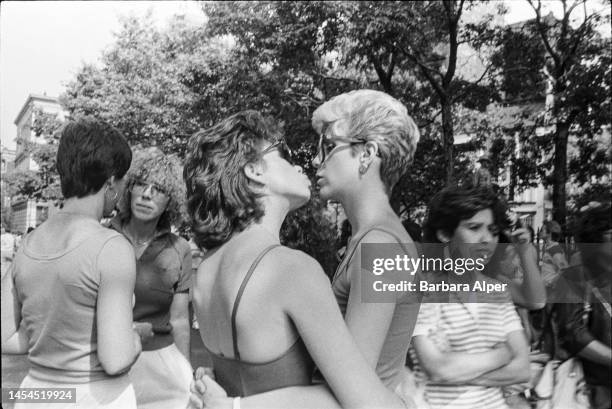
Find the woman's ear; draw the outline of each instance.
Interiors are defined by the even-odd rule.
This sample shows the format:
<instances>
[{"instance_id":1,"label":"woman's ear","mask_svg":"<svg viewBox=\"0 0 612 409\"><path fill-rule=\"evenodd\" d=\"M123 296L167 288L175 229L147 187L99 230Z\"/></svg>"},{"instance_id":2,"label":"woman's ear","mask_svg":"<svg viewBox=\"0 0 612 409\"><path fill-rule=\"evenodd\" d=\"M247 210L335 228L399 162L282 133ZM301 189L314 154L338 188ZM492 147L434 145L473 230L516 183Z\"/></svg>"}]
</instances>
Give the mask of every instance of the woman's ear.
<instances>
[{"instance_id":1,"label":"woman's ear","mask_svg":"<svg viewBox=\"0 0 612 409\"><path fill-rule=\"evenodd\" d=\"M255 162L251 162L245 165L244 169L243 169L246 176L249 181L252 181L262 185L265 184L264 177L264 164L260 161Z\"/></svg>"},{"instance_id":2,"label":"woman's ear","mask_svg":"<svg viewBox=\"0 0 612 409\"><path fill-rule=\"evenodd\" d=\"M374 141L369 141L364 144L364 149L362 153L362 159L368 163L369 164L377 155L379 150L378 143Z\"/></svg>"},{"instance_id":3,"label":"woman's ear","mask_svg":"<svg viewBox=\"0 0 612 409\"><path fill-rule=\"evenodd\" d=\"M436 232L436 236L438 240L442 243L446 243L450 242L451 238L447 233L442 230L437 230Z\"/></svg>"}]
</instances>

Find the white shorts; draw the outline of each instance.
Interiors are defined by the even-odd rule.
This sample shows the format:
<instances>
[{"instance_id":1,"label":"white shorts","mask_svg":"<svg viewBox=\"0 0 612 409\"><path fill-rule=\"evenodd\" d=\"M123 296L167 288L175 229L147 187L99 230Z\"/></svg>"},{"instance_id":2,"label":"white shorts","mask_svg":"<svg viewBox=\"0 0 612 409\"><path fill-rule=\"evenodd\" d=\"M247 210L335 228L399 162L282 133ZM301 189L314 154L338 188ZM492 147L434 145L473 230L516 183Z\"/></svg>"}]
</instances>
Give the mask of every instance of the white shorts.
<instances>
[{"instance_id":1,"label":"white shorts","mask_svg":"<svg viewBox=\"0 0 612 409\"><path fill-rule=\"evenodd\" d=\"M135 390L138 409L183 409L187 406L189 399L189 388L193 375L192 366L174 344L158 350L142 352L138 359L129 372Z\"/></svg>"},{"instance_id":2,"label":"white shorts","mask_svg":"<svg viewBox=\"0 0 612 409\"><path fill-rule=\"evenodd\" d=\"M128 376L122 376L115 378L110 378L88 383L79 384L61 383L44 381L27 375L21 383L20 388L76 388L76 403L23 403L19 402L15 404L14 409L39 409L43 408L62 409L79 409L83 408L94 409L136 409L136 402L134 390Z\"/></svg>"}]
</instances>

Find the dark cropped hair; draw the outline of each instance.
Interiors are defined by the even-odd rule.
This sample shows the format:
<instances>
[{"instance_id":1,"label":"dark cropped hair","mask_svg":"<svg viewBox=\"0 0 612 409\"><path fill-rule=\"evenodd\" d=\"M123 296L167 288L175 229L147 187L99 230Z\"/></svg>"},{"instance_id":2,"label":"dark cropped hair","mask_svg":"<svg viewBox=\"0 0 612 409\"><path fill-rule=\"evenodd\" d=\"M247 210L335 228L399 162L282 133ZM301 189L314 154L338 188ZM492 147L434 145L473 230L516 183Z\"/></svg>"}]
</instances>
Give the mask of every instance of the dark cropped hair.
<instances>
[{"instance_id":1,"label":"dark cropped hair","mask_svg":"<svg viewBox=\"0 0 612 409\"><path fill-rule=\"evenodd\" d=\"M508 228L509 222L507 215L506 216L507 208L505 202L496 195L493 190L487 187L478 186L472 187L465 187L451 186L443 189L435 195L430 202L428 209L428 213L423 228L423 237L425 242L432 243L439 243L436 233L439 229L451 237L461 221L469 219L478 212L485 209L491 209L493 214L494 221L501 231Z\"/></svg>"},{"instance_id":2,"label":"dark cropped hair","mask_svg":"<svg viewBox=\"0 0 612 409\"><path fill-rule=\"evenodd\" d=\"M507 243L511 241L502 233L510 226L510 221L507 215L507 204L491 188L484 186L463 187L451 186L443 189L434 196L430 202L427 215L423 227L423 243L440 243L436 233L439 229L449 236L453 236L456 229L461 221L469 219L479 212L485 209L491 209L494 222L500 231L499 243ZM499 251L499 246L484 270L485 275L499 270L499 265L503 256L503 251ZM443 257L442 246L434 245L424 245L424 253L429 257Z\"/></svg>"},{"instance_id":3,"label":"dark cropped hair","mask_svg":"<svg viewBox=\"0 0 612 409\"><path fill-rule=\"evenodd\" d=\"M183 173L187 190L187 210L191 219L195 242L202 248L214 248L226 242L233 233L241 231L262 217L264 212L258 200L261 196L254 190L244 172L245 165L261 160L261 148L264 141L272 142L282 137L278 125L258 112L249 110L237 113L208 129L200 131L192 136L188 145L188 150Z\"/></svg>"},{"instance_id":4,"label":"dark cropped hair","mask_svg":"<svg viewBox=\"0 0 612 409\"><path fill-rule=\"evenodd\" d=\"M595 244L604 242L604 233L612 228L612 208L610 203L593 202L583 211L575 223L574 229L576 244L581 253L582 262L592 273L596 273L598 258L596 254L597 249Z\"/></svg>"},{"instance_id":5,"label":"dark cropped hair","mask_svg":"<svg viewBox=\"0 0 612 409\"><path fill-rule=\"evenodd\" d=\"M80 198L98 192L103 186L107 179L113 176L119 179L125 175L130 166L132 155L129 145L120 132L109 124L91 117L85 117L69 122L63 128L57 154L57 169L60 177L62 193L65 198L75 197Z\"/></svg>"}]
</instances>

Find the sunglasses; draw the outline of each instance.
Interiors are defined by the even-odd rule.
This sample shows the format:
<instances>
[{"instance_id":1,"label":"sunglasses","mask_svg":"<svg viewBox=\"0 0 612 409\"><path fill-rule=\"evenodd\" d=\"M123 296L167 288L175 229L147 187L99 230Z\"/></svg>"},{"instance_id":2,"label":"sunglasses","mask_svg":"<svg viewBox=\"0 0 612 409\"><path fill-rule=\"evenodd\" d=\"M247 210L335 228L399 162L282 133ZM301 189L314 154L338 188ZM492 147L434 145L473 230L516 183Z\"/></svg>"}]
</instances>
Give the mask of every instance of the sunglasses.
<instances>
[{"instance_id":1,"label":"sunglasses","mask_svg":"<svg viewBox=\"0 0 612 409\"><path fill-rule=\"evenodd\" d=\"M361 140L340 138L336 138L333 140L323 135L321 135L319 139L318 146L318 155L320 158L320 164L322 165L334 154L340 151L350 148L355 145L361 144L365 144L367 142ZM336 140L349 143L346 145L336 145Z\"/></svg>"},{"instance_id":2,"label":"sunglasses","mask_svg":"<svg viewBox=\"0 0 612 409\"><path fill-rule=\"evenodd\" d=\"M274 150L278 151L281 158L285 160L291 164L294 164L294 157L293 153L289 147L284 139L278 139L262 151L261 154L264 155Z\"/></svg>"},{"instance_id":3,"label":"sunglasses","mask_svg":"<svg viewBox=\"0 0 612 409\"><path fill-rule=\"evenodd\" d=\"M160 198L168 195L167 191L162 187L154 183L151 183L138 179L134 181L134 183L131 188L131 192L138 195L142 195L146 190L150 188L151 194L153 197Z\"/></svg>"}]
</instances>

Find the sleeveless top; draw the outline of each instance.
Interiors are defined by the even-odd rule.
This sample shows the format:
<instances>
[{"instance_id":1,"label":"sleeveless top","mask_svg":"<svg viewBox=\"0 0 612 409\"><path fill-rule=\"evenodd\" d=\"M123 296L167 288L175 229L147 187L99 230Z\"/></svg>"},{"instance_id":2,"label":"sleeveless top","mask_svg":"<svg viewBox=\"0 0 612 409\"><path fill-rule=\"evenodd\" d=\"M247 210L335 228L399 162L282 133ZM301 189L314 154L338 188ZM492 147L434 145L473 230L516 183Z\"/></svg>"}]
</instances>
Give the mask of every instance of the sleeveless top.
<instances>
[{"instance_id":1,"label":"sleeveless top","mask_svg":"<svg viewBox=\"0 0 612 409\"><path fill-rule=\"evenodd\" d=\"M310 385L313 372L314 364L301 338L297 339L295 343L285 352L277 358L264 363L252 363L241 360L239 351L236 324L236 315L243 292L257 265L268 252L281 245L276 244L264 249L252 264L241 284L233 306L231 317L231 324L234 358L228 358L212 352L204 345L205 349L209 352L212 360L217 382L225 389L229 396L238 396L243 397L289 386Z\"/></svg>"},{"instance_id":2,"label":"sleeveless top","mask_svg":"<svg viewBox=\"0 0 612 409\"><path fill-rule=\"evenodd\" d=\"M29 240L31 236L26 236L12 266L12 277L16 294L21 304L22 321L29 340L28 357L31 366L29 374L41 380L53 382L85 383L109 378L102 367L97 354L97 328L96 317L98 290L100 283L100 271L98 267L98 258L101 251L110 240L126 240L120 234L103 227L96 220L83 220L78 227L81 231L86 231L84 239L68 248L61 250L54 254L40 254L31 250Z\"/></svg>"},{"instance_id":3,"label":"sleeveless top","mask_svg":"<svg viewBox=\"0 0 612 409\"><path fill-rule=\"evenodd\" d=\"M397 302L390 325L383 344L376 367L376 373L386 387L393 391L399 383L401 372L404 366L413 331L415 327L420 305L412 296L400 298ZM378 227L374 227L359 235L352 248L347 248L346 255L336 270L332 283L332 289L344 317L347 308L351 286L351 279L348 267L353 256L364 237L369 233L376 230L389 234L395 239L410 256L416 258L417 254L404 246L401 239L394 233ZM415 274L414 280L418 279Z\"/></svg>"}]
</instances>

